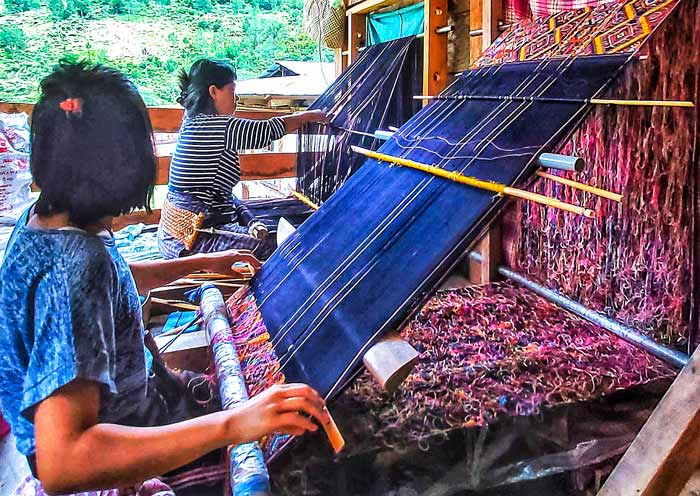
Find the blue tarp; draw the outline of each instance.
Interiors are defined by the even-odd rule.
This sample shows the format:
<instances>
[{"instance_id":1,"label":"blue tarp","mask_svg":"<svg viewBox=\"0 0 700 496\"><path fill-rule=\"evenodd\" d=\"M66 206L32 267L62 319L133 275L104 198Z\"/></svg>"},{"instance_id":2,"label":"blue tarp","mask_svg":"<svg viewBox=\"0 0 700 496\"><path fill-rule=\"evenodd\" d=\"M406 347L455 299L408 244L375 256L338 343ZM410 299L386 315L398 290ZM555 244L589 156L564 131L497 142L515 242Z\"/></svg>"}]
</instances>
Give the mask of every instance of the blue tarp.
<instances>
[{"instance_id":1,"label":"blue tarp","mask_svg":"<svg viewBox=\"0 0 700 496\"><path fill-rule=\"evenodd\" d=\"M388 12L370 14L367 18L367 27L368 45L373 45L404 37L418 35L423 33L424 19L424 4L423 2L403 8Z\"/></svg>"}]
</instances>

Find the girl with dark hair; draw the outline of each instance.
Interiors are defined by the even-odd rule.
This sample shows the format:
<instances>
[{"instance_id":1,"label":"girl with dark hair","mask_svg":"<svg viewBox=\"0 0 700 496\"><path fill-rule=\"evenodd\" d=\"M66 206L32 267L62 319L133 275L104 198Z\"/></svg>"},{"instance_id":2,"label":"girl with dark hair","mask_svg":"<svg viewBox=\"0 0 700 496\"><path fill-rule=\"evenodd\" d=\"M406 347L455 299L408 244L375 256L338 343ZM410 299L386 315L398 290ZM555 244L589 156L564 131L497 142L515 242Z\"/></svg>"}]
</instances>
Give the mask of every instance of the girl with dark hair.
<instances>
[{"instance_id":1,"label":"girl with dark hair","mask_svg":"<svg viewBox=\"0 0 700 496\"><path fill-rule=\"evenodd\" d=\"M325 114L317 110L263 120L251 120L234 117L237 99L235 92L236 72L228 63L203 59L194 63L188 73L182 72L180 76L181 93L178 102L184 106L186 111L175 152L172 158L169 174L169 189L159 225L159 249L166 259L199 252L214 252L232 248L250 249L258 258L267 258L275 248L274 241L268 236L264 224L256 220L249 211L233 194L232 189L240 180L239 150L267 147L274 141L310 122L326 122Z\"/></svg>"},{"instance_id":2,"label":"girl with dark hair","mask_svg":"<svg viewBox=\"0 0 700 496\"><path fill-rule=\"evenodd\" d=\"M138 207L148 207L155 174L152 134L146 107L132 84L120 72L99 66L63 63L41 83L41 94L32 118L31 170L41 191L39 201L24 214L12 235L0 273L0 403L15 435L19 451L27 456L33 473L49 493L60 493L128 486L183 466L223 446L256 440L272 431L299 434L316 428L306 415L325 420L323 400L307 385L276 386L237 408L188 419L180 405L185 394L166 394L165 387L177 382L155 352L149 373L138 294L198 270L235 274L232 264L242 262L260 266L251 252L237 251L192 256L176 260L126 264L117 251L111 231L112 218Z\"/></svg>"}]
</instances>

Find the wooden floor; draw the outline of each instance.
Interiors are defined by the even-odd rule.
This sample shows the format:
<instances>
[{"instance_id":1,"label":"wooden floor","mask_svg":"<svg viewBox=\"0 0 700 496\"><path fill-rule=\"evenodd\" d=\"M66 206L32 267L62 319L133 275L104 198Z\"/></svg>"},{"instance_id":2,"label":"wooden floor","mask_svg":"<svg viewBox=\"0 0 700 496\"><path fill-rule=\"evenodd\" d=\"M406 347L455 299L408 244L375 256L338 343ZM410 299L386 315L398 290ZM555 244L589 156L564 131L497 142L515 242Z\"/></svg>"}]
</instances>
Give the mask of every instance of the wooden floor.
<instances>
[{"instance_id":1,"label":"wooden floor","mask_svg":"<svg viewBox=\"0 0 700 496\"><path fill-rule=\"evenodd\" d=\"M29 473L29 469L25 458L16 450L15 443L15 438L10 434L0 441L0 496L10 496L18 485Z\"/></svg>"}]
</instances>

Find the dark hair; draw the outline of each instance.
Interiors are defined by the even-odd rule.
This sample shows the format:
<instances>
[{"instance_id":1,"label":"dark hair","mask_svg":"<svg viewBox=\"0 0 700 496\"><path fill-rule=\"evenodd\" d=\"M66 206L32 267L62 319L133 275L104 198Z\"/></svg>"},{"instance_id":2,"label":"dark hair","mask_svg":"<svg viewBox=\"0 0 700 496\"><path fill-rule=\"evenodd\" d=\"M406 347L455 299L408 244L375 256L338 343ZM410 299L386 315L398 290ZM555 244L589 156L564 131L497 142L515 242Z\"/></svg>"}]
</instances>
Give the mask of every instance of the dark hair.
<instances>
[{"instance_id":1,"label":"dark hair","mask_svg":"<svg viewBox=\"0 0 700 496\"><path fill-rule=\"evenodd\" d=\"M156 170L152 129L147 109L137 90L125 76L116 70L98 65L90 66L85 62L71 63L62 60L51 75L42 80L40 98L34 109L31 126L32 144L30 164L34 180L41 191L35 210L40 216L67 212L72 222L80 226L86 226L106 216L119 216L137 208L145 208L149 213Z\"/></svg>"},{"instance_id":2,"label":"dark hair","mask_svg":"<svg viewBox=\"0 0 700 496\"><path fill-rule=\"evenodd\" d=\"M186 110L189 115L205 114L212 115L216 113L213 101L209 92L209 88L212 84L219 88L237 80L237 76L234 68L228 62L205 59L200 59L193 64L188 73L183 70L179 73L180 95L177 100Z\"/></svg>"}]
</instances>

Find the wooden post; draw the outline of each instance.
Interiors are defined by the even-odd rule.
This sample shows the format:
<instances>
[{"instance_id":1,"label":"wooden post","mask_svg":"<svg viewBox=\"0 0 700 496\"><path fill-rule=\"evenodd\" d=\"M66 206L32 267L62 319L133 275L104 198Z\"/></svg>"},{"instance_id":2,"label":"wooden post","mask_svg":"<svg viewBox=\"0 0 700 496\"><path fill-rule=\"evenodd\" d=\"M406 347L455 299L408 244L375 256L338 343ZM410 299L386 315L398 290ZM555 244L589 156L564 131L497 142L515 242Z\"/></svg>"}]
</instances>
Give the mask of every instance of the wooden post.
<instances>
[{"instance_id":1,"label":"wooden post","mask_svg":"<svg viewBox=\"0 0 700 496\"><path fill-rule=\"evenodd\" d=\"M470 15L469 19L470 39L470 63L474 63L480 56L483 50L483 2L490 0L470 0Z\"/></svg>"},{"instance_id":2,"label":"wooden post","mask_svg":"<svg viewBox=\"0 0 700 496\"><path fill-rule=\"evenodd\" d=\"M700 346L695 351L686 365L672 384L598 494L598 496L674 496L678 495L700 463Z\"/></svg>"},{"instance_id":3,"label":"wooden post","mask_svg":"<svg viewBox=\"0 0 700 496\"><path fill-rule=\"evenodd\" d=\"M487 284L495 281L499 278L498 267L503 263L501 226L499 222L495 222L483 236L479 241L474 251L478 252L481 256L480 262L468 258L469 278L472 283L477 284Z\"/></svg>"},{"instance_id":4,"label":"wooden post","mask_svg":"<svg viewBox=\"0 0 700 496\"><path fill-rule=\"evenodd\" d=\"M448 38L447 33L436 33L436 29L448 25L448 0L425 0L424 5L424 61L423 94L432 96L440 93L447 86L447 58Z\"/></svg>"},{"instance_id":5,"label":"wooden post","mask_svg":"<svg viewBox=\"0 0 700 496\"><path fill-rule=\"evenodd\" d=\"M499 27L499 21L503 19L503 0L485 0L483 6L482 14L483 18L482 23L483 34L482 38L483 50L485 50L497 39L500 34Z\"/></svg>"},{"instance_id":6,"label":"wooden post","mask_svg":"<svg viewBox=\"0 0 700 496\"><path fill-rule=\"evenodd\" d=\"M359 52L359 48L366 45L366 14L362 13L348 13L348 47L347 64L348 66L357 59Z\"/></svg>"}]
</instances>

